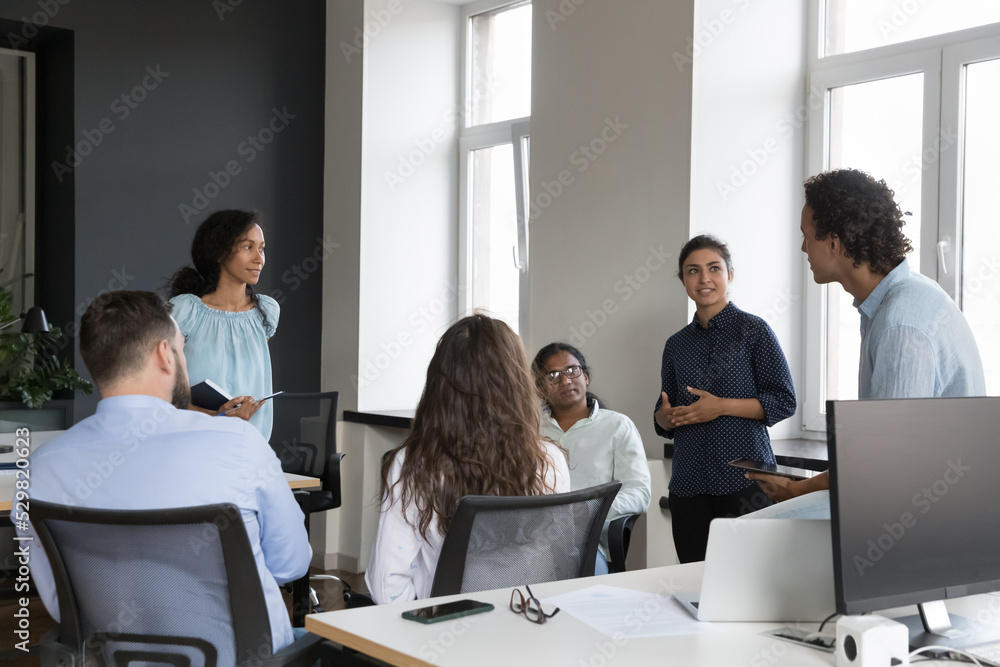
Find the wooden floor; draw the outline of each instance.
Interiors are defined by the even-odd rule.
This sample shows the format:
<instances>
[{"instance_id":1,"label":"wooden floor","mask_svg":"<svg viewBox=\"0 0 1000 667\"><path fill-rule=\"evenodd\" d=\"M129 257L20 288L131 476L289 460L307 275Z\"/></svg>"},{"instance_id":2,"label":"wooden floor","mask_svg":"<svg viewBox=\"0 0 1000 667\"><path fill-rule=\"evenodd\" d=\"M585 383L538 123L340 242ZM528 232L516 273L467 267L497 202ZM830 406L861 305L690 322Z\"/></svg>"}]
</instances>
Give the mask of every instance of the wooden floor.
<instances>
[{"instance_id":1,"label":"wooden floor","mask_svg":"<svg viewBox=\"0 0 1000 667\"><path fill-rule=\"evenodd\" d=\"M5 667L40 667L40 660L37 651L37 645L43 635L55 625L37 596L31 597L28 606L31 636L29 645L35 648L27 654L15 648L15 643L19 640L12 634L16 626L14 614L20 608L16 598L22 595L14 592L14 581L0 577L0 663ZM320 605L327 611L343 608L344 604L342 598L343 587L339 582L316 580L312 586L320 601ZM368 592L362 575L334 570L325 572L311 567L310 574L332 574L342 578L356 591ZM291 599L286 593L285 600L290 609Z\"/></svg>"}]
</instances>

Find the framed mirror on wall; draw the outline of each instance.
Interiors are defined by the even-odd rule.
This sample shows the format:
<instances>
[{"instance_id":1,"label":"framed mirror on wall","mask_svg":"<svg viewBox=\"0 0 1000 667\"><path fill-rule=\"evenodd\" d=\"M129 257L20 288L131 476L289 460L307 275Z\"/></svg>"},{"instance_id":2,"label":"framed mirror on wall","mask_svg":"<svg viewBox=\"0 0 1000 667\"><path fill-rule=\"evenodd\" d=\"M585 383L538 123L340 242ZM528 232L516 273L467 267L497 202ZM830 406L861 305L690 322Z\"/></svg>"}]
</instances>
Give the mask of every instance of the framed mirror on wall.
<instances>
[{"instance_id":1,"label":"framed mirror on wall","mask_svg":"<svg viewBox=\"0 0 1000 667\"><path fill-rule=\"evenodd\" d=\"M11 308L14 313L23 312L35 304L34 283L32 276L35 272L35 62L33 53L0 48L0 285L5 285L11 295Z\"/></svg>"}]
</instances>

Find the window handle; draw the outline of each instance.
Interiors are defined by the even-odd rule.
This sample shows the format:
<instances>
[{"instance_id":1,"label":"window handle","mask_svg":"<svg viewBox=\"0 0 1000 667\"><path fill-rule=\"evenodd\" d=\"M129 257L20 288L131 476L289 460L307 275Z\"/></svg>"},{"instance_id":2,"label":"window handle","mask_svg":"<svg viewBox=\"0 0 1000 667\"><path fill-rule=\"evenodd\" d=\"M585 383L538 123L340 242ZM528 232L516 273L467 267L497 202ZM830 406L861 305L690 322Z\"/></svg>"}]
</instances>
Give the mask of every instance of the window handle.
<instances>
[{"instance_id":1,"label":"window handle","mask_svg":"<svg viewBox=\"0 0 1000 667\"><path fill-rule=\"evenodd\" d=\"M946 237L936 243L937 254L939 266L943 273L947 276L948 272L945 256L945 254L950 249L950 237Z\"/></svg>"},{"instance_id":2,"label":"window handle","mask_svg":"<svg viewBox=\"0 0 1000 667\"><path fill-rule=\"evenodd\" d=\"M516 244L512 246L512 252L513 264L516 269L520 272L524 272L524 269L520 261L518 254L518 248Z\"/></svg>"}]
</instances>

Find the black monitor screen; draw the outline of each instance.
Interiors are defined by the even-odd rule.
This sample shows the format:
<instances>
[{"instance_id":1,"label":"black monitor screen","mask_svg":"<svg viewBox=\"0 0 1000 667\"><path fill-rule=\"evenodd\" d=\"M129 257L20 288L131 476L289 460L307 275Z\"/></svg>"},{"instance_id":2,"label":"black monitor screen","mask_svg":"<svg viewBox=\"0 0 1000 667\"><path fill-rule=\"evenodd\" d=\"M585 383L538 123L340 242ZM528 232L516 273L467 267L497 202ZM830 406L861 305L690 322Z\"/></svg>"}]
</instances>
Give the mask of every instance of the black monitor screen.
<instances>
[{"instance_id":1,"label":"black monitor screen","mask_svg":"<svg viewBox=\"0 0 1000 667\"><path fill-rule=\"evenodd\" d=\"M1000 397L849 401L827 402L827 427L830 462L831 507L837 611L846 615L1000 590Z\"/></svg>"}]
</instances>

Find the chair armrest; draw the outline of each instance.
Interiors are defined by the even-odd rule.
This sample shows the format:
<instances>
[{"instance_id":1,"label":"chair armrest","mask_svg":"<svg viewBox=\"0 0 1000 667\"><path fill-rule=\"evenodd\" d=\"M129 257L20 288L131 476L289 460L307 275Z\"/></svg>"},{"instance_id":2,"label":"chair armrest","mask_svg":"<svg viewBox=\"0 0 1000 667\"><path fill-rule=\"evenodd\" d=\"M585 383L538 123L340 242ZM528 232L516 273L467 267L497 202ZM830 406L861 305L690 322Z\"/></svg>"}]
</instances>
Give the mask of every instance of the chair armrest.
<instances>
[{"instance_id":1,"label":"chair armrest","mask_svg":"<svg viewBox=\"0 0 1000 667\"><path fill-rule=\"evenodd\" d=\"M76 667L79 663L77 651L61 642L60 628L56 625L46 632L39 642L40 650L40 663L42 667Z\"/></svg>"},{"instance_id":2,"label":"chair armrest","mask_svg":"<svg viewBox=\"0 0 1000 667\"><path fill-rule=\"evenodd\" d=\"M608 529L609 567L609 572L625 572L625 561L629 547L632 530L639 514L633 514L620 517L611 522Z\"/></svg>"},{"instance_id":3,"label":"chair armrest","mask_svg":"<svg viewBox=\"0 0 1000 667\"><path fill-rule=\"evenodd\" d=\"M375 606L376 604L372 597L365 593L345 589L343 596L347 608L350 609L371 606Z\"/></svg>"},{"instance_id":4,"label":"chair armrest","mask_svg":"<svg viewBox=\"0 0 1000 667\"><path fill-rule=\"evenodd\" d=\"M265 667L310 667L319 660L323 638L318 635L308 633L269 657L263 658L257 663Z\"/></svg>"},{"instance_id":5,"label":"chair armrest","mask_svg":"<svg viewBox=\"0 0 1000 667\"><path fill-rule=\"evenodd\" d=\"M342 452L332 452L329 457L324 482L324 491L329 491L332 495L333 503L333 507L340 507L342 502L341 493L341 460L346 455Z\"/></svg>"}]
</instances>

